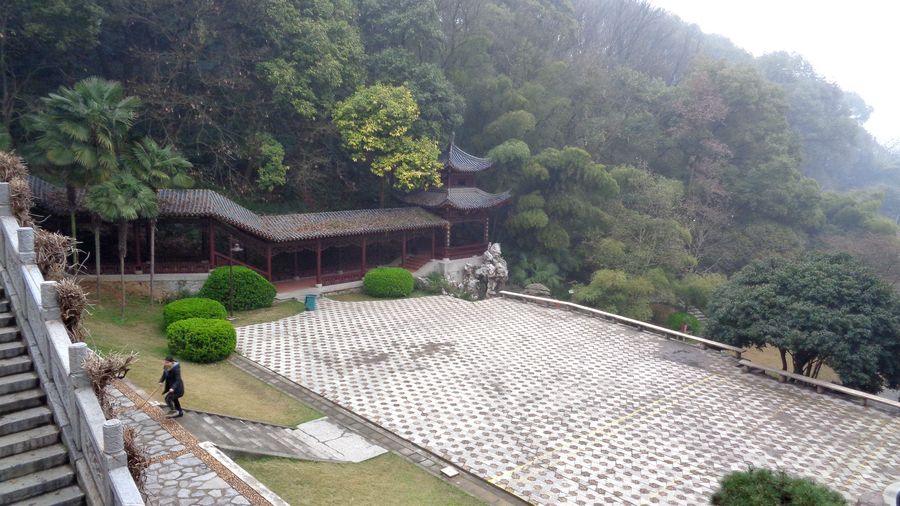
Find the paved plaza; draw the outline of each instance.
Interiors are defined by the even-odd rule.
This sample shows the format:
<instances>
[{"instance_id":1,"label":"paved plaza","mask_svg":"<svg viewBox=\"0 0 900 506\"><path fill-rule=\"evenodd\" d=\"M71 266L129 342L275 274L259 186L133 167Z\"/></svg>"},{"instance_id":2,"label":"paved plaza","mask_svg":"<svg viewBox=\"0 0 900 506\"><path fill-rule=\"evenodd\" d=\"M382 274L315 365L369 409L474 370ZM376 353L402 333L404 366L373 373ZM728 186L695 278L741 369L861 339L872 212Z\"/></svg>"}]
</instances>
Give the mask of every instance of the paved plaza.
<instances>
[{"instance_id":1,"label":"paved plaza","mask_svg":"<svg viewBox=\"0 0 900 506\"><path fill-rule=\"evenodd\" d=\"M741 373L733 358L579 314L501 299L473 303L446 297L426 297L406 300L350 303L321 300L319 309L281 320L238 329L238 348L243 355L303 385L473 473L535 504L704 504L724 473L762 465L813 478L838 489L853 501L865 493L879 491L900 476L900 417L757 375Z\"/></svg>"}]
</instances>

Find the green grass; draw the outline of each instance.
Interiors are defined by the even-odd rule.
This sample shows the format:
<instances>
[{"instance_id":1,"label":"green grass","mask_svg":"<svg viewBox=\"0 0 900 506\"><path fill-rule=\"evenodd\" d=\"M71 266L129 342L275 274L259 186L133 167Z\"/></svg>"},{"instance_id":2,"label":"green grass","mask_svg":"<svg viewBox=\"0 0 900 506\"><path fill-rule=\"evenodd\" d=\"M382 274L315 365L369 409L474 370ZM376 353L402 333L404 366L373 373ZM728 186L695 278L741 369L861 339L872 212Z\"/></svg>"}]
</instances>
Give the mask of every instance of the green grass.
<instances>
[{"instance_id":1,"label":"green grass","mask_svg":"<svg viewBox=\"0 0 900 506\"><path fill-rule=\"evenodd\" d=\"M184 407L287 425L294 425L322 417L321 413L291 398L226 361L210 364L182 363L182 373L186 392L181 402ZM137 352L139 356L127 378L148 393L156 389L162 370L162 360L168 353L163 327L162 304L151 304L148 298L133 295L128 298L125 320L121 319L119 306L112 296L95 305L84 323L90 335L85 339L89 346L100 351ZM303 311L303 304L296 302L285 302L268 308L236 313L235 325L244 325L274 320ZM155 400L162 400L157 393Z\"/></svg>"},{"instance_id":2,"label":"green grass","mask_svg":"<svg viewBox=\"0 0 900 506\"><path fill-rule=\"evenodd\" d=\"M345 292L343 293L326 295L329 299L337 301L348 302L375 301L392 300L396 300L399 298L379 298L368 295L362 292ZM408 297L399 297L402 298L413 298L429 296L434 294L418 290L414 290Z\"/></svg>"},{"instance_id":3,"label":"green grass","mask_svg":"<svg viewBox=\"0 0 900 506\"><path fill-rule=\"evenodd\" d=\"M388 453L358 464L342 464L300 461L287 459L266 458L262 459L236 458L236 462L293 506L311 505L322 506L356 504L376 504L386 506L467 506L484 505L481 501L468 495L454 486L439 479L392 453Z\"/></svg>"}]
</instances>

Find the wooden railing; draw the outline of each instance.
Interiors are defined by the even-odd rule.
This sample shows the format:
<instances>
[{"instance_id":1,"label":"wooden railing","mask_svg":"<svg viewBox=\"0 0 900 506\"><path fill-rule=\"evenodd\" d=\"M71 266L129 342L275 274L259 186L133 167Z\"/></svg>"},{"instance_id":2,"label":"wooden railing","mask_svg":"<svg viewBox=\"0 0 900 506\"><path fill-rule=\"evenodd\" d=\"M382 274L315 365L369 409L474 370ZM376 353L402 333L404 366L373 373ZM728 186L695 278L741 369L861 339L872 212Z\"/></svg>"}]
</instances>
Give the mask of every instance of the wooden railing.
<instances>
[{"instance_id":1,"label":"wooden railing","mask_svg":"<svg viewBox=\"0 0 900 506\"><path fill-rule=\"evenodd\" d=\"M321 279L321 283L324 285L330 285L343 283L357 281L361 280L363 278L363 274L359 270L346 272L330 274L322 274Z\"/></svg>"},{"instance_id":2,"label":"wooden railing","mask_svg":"<svg viewBox=\"0 0 900 506\"><path fill-rule=\"evenodd\" d=\"M505 291L500 292L503 297L532 302L551 307L564 308L594 316L649 332L661 335L665 337L698 344L702 347L734 352L739 360L746 349L676 331L641 321L628 318L622 316L569 302Z\"/></svg>"},{"instance_id":3,"label":"wooden railing","mask_svg":"<svg viewBox=\"0 0 900 506\"><path fill-rule=\"evenodd\" d=\"M756 364L749 360L744 359L739 362L745 372L750 372L754 370L758 370L774 374L778 376L780 381L784 382L789 379L816 387L817 393L821 393L826 389L856 398L861 400L863 405L868 405L869 400L870 401L900 409L900 402L894 401L889 399L836 384L824 381L779 369Z\"/></svg>"},{"instance_id":4,"label":"wooden railing","mask_svg":"<svg viewBox=\"0 0 900 506\"><path fill-rule=\"evenodd\" d=\"M477 244L445 248L443 252L443 257L451 259L458 259L471 257L480 255L486 251L488 247L488 243L481 243Z\"/></svg>"},{"instance_id":5,"label":"wooden railing","mask_svg":"<svg viewBox=\"0 0 900 506\"><path fill-rule=\"evenodd\" d=\"M214 257L215 263L214 267L219 267L232 265L237 266L242 266L250 269L258 273L264 277L268 278L268 273L265 271L254 266L229 257L220 253L216 252Z\"/></svg>"}]
</instances>

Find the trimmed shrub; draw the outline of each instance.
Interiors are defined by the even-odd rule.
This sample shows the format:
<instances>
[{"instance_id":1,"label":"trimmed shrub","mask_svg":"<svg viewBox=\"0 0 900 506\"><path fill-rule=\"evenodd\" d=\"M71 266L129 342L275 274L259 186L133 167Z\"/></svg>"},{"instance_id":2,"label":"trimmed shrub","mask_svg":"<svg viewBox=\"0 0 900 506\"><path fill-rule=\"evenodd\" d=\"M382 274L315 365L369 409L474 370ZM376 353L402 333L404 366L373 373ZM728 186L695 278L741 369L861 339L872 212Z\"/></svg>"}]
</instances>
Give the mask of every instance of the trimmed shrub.
<instances>
[{"instance_id":1,"label":"trimmed shrub","mask_svg":"<svg viewBox=\"0 0 900 506\"><path fill-rule=\"evenodd\" d=\"M168 326L166 333L169 352L190 361L203 363L220 361L228 357L236 349L236 332L232 324L226 320L199 318L190 318L177 321Z\"/></svg>"},{"instance_id":2,"label":"trimmed shrub","mask_svg":"<svg viewBox=\"0 0 900 506\"><path fill-rule=\"evenodd\" d=\"M776 472L766 469L751 469L747 471L730 473L721 480L720 486L711 499L712 504L718 506L779 506L783 505L802 506L846 506L847 502L842 495L809 479L794 478L781 471Z\"/></svg>"},{"instance_id":3,"label":"trimmed shrub","mask_svg":"<svg viewBox=\"0 0 900 506\"><path fill-rule=\"evenodd\" d=\"M276 294L276 288L263 277L251 269L241 266L229 267L225 266L216 268L212 271L198 294L200 297L213 299L219 301L227 308L229 304L230 289L229 284L229 269L233 269L234 304L233 309L238 310L248 310L271 306Z\"/></svg>"},{"instance_id":4,"label":"trimmed shrub","mask_svg":"<svg viewBox=\"0 0 900 506\"><path fill-rule=\"evenodd\" d=\"M164 322L166 328L174 322L190 318L196 318L217 319L224 320L227 316L227 312L224 306L219 302L213 299L196 297L198 298L185 298L174 301L166 305L163 312Z\"/></svg>"},{"instance_id":5,"label":"trimmed shrub","mask_svg":"<svg viewBox=\"0 0 900 506\"><path fill-rule=\"evenodd\" d=\"M684 312L674 312L666 319L666 326L672 330L681 331L682 325L686 323L690 333L697 335L700 330L701 324L699 320L691 314Z\"/></svg>"},{"instance_id":6,"label":"trimmed shrub","mask_svg":"<svg viewBox=\"0 0 900 506\"><path fill-rule=\"evenodd\" d=\"M371 296L381 298L392 298L405 297L410 295L414 288L414 280L412 274L405 269L396 267L378 267L367 272L364 278L364 288L366 293Z\"/></svg>"}]
</instances>

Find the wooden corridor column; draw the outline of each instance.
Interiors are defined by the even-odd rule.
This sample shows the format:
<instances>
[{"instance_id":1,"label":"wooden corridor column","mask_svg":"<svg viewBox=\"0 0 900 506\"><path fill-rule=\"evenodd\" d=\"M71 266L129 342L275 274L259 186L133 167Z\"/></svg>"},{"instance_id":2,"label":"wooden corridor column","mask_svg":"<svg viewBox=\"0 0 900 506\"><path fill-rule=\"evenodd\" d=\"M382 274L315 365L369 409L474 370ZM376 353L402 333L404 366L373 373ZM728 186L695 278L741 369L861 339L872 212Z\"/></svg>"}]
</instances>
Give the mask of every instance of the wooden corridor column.
<instances>
[{"instance_id":1,"label":"wooden corridor column","mask_svg":"<svg viewBox=\"0 0 900 506\"><path fill-rule=\"evenodd\" d=\"M293 267L292 278L296 280L297 279L299 279L298 266L298 253L300 252L294 251L293 254Z\"/></svg>"},{"instance_id":2,"label":"wooden corridor column","mask_svg":"<svg viewBox=\"0 0 900 506\"><path fill-rule=\"evenodd\" d=\"M215 224L211 219L208 224L209 246L209 265L210 269L215 268Z\"/></svg>"},{"instance_id":3,"label":"wooden corridor column","mask_svg":"<svg viewBox=\"0 0 900 506\"><path fill-rule=\"evenodd\" d=\"M364 277L367 269L367 258L366 254L367 244L366 237L363 236L361 246L361 277Z\"/></svg>"},{"instance_id":4,"label":"wooden corridor column","mask_svg":"<svg viewBox=\"0 0 900 506\"><path fill-rule=\"evenodd\" d=\"M402 237L401 260L401 267L405 267L406 263L407 249L407 236L405 230L402 233Z\"/></svg>"},{"instance_id":5,"label":"wooden corridor column","mask_svg":"<svg viewBox=\"0 0 900 506\"><path fill-rule=\"evenodd\" d=\"M436 234L434 229L432 229L431 238L431 259L435 259L436 257Z\"/></svg>"},{"instance_id":6,"label":"wooden corridor column","mask_svg":"<svg viewBox=\"0 0 900 506\"><path fill-rule=\"evenodd\" d=\"M271 245L267 245L266 249L267 269L267 276L269 281L271 282L273 281L272 272L272 249Z\"/></svg>"},{"instance_id":7,"label":"wooden corridor column","mask_svg":"<svg viewBox=\"0 0 900 506\"><path fill-rule=\"evenodd\" d=\"M321 239L317 239L316 246L316 282L318 285L322 285L321 272L321 258L322 248Z\"/></svg>"}]
</instances>

